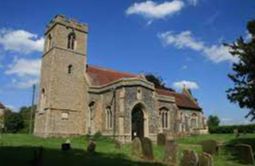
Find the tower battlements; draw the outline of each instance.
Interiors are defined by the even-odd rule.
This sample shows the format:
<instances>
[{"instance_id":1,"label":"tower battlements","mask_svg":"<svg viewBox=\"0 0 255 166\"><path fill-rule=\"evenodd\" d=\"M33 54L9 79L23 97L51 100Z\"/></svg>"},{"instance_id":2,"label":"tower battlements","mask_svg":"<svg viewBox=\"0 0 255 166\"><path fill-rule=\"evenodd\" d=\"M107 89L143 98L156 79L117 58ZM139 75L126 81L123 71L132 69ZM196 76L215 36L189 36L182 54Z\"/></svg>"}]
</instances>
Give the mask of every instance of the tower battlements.
<instances>
[{"instance_id":1,"label":"tower battlements","mask_svg":"<svg viewBox=\"0 0 255 166\"><path fill-rule=\"evenodd\" d=\"M66 16L62 15L58 14L60 15L57 15L48 23L46 27L45 34L47 34L55 25L60 24L67 27L68 28L74 29L79 31L87 33L88 31L88 25L77 21L78 20L67 18Z\"/></svg>"}]
</instances>

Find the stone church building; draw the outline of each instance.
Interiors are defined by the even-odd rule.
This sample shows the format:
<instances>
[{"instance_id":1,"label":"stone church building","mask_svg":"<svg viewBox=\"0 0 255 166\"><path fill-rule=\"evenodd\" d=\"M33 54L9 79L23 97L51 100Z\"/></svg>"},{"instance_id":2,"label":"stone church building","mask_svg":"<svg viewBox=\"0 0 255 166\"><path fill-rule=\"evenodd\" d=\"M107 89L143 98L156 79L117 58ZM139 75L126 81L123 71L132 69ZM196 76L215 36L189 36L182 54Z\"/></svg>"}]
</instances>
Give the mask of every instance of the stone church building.
<instances>
[{"instance_id":1,"label":"stone church building","mask_svg":"<svg viewBox=\"0 0 255 166\"><path fill-rule=\"evenodd\" d=\"M206 131L205 119L201 108L191 94L189 90L184 88L183 92L179 93L167 89L157 88L142 75L126 73L87 64L87 49L88 27L87 25L65 17L61 15L57 15L48 23L45 33L45 46L42 58L40 88L38 105L35 117L35 123L34 134L42 137L63 136L93 134L100 132L102 135L114 137L123 142L130 142L135 136L142 137L148 137L155 141L158 133L164 133L170 137L191 134L198 134Z\"/></svg>"}]
</instances>

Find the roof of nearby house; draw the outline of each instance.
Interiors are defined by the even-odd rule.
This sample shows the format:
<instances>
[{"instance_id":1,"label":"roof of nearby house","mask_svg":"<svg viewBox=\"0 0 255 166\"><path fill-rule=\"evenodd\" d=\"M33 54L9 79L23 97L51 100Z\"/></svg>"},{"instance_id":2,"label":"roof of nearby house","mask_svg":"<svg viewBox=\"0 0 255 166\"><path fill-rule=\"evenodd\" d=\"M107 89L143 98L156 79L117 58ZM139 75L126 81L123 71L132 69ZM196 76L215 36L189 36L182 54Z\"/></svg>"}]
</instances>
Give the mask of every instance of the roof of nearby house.
<instances>
[{"instance_id":1,"label":"roof of nearby house","mask_svg":"<svg viewBox=\"0 0 255 166\"><path fill-rule=\"evenodd\" d=\"M5 108L3 104L0 102L0 109L4 109Z\"/></svg>"},{"instance_id":2,"label":"roof of nearby house","mask_svg":"<svg viewBox=\"0 0 255 166\"><path fill-rule=\"evenodd\" d=\"M88 75L92 85L96 86L100 86L105 85L117 80L124 78L129 78L142 77L136 74L132 74L124 72L115 71L111 69L105 69L105 68L88 65L86 71ZM161 89L157 88L156 91L159 95L162 95L175 97L177 106L180 108L185 109L199 110L200 111L201 109L197 103L185 94L178 93L165 89Z\"/></svg>"},{"instance_id":3,"label":"roof of nearby house","mask_svg":"<svg viewBox=\"0 0 255 166\"><path fill-rule=\"evenodd\" d=\"M89 75L92 85L99 86L105 85L114 81L124 78L131 78L140 77L137 75L124 72L120 72L109 69L88 65L86 70L88 75Z\"/></svg>"}]
</instances>

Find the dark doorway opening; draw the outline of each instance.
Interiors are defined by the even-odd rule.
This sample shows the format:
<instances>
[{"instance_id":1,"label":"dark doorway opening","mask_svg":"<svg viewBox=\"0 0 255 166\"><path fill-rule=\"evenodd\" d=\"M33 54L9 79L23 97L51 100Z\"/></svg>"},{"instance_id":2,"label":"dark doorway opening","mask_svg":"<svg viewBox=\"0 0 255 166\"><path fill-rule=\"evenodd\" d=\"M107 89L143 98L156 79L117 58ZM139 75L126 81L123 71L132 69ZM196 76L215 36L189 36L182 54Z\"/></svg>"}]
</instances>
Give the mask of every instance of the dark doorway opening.
<instances>
[{"instance_id":1,"label":"dark doorway opening","mask_svg":"<svg viewBox=\"0 0 255 166\"><path fill-rule=\"evenodd\" d=\"M141 106L137 105L137 107L136 105L132 111L132 140L136 137L143 138L144 136L144 116Z\"/></svg>"}]
</instances>

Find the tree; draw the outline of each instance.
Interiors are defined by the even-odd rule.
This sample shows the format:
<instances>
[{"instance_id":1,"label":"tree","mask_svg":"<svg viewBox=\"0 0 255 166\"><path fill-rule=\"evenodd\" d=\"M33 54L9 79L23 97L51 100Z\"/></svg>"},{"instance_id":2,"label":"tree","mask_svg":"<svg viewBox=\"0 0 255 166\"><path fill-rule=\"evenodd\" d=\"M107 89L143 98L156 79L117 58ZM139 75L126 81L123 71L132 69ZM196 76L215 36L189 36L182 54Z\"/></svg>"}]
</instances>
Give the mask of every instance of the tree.
<instances>
[{"instance_id":1,"label":"tree","mask_svg":"<svg viewBox=\"0 0 255 166\"><path fill-rule=\"evenodd\" d=\"M6 114L5 115L4 123L6 131L12 133L16 133L24 127L24 122L22 117L19 113L15 112L9 112Z\"/></svg>"},{"instance_id":2,"label":"tree","mask_svg":"<svg viewBox=\"0 0 255 166\"><path fill-rule=\"evenodd\" d=\"M173 89L166 87L165 83L164 83L162 78L158 76L151 74L146 74L145 77L147 81L152 82L155 86L157 88L168 89L166 90L175 91Z\"/></svg>"},{"instance_id":3,"label":"tree","mask_svg":"<svg viewBox=\"0 0 255 166\"><path fill-rule=\"evenodd\" d=\"M31 118L31 111L36 110L36 106L32 106L34 107L32 109L31 106L23 106L22 108L21 106L19 113L22 117L24 122L24 126L20 132L24 133L28 133L29 131L29 127L31 120L32 120L32 124L34 124L34 113L33 111L32 119ZM32 127L33 129L33 126Z\"/></svg>"},{"instance_id":4,"label":"tree","mask_svg":"<svg viewBox=\"0 0 255 166\"><path fill-rule=\"evenodd\" d=\"M220 122L220 118L219 120L218 116L215 116L211 115L208 117L207 124L210 130L211 129L219 126Z\"/></svg>"},{"instance_id":5,"label":"tree","mask_svg":"<svg viewBox=\"0 0 255 166\"><path fill-rule=\"evenodd\" d=\"M234 63L232 67L233 73L229 74L228 77L233 81L234 85L234 87L227 90L227 96L230 101L234 103L237 103L241 108L245 108L249 109L249 113L245 116L246 118L251 117L251 121L255 120L255 20L254 20L247 22L247 27L248 31L251 36L251 40L245 40L241 37L231 44L224 44L230 48L230 52L231 54L239 59L239 61Z\"/></svg>"}]
</instances>

